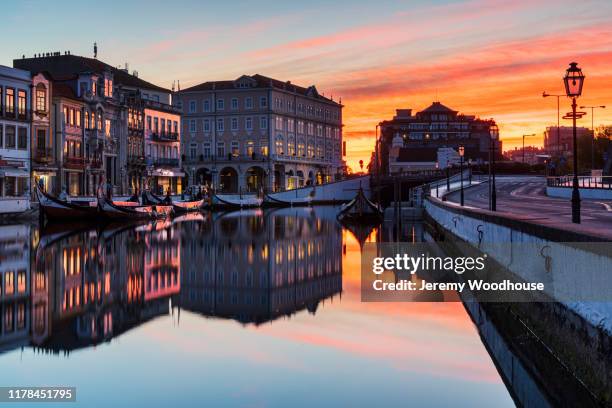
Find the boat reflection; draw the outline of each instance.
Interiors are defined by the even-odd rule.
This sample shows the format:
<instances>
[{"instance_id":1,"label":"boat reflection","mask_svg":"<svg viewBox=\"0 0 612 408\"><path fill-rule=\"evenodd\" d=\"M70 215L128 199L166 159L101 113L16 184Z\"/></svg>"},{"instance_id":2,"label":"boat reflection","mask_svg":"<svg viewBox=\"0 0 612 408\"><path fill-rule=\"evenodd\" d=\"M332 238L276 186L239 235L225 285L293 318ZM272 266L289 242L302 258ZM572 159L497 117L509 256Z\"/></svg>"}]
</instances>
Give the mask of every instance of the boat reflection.
<instances>
[{"instance_id":1,"label":"boat reflection","mask_svg":"<svg viewBox=\"0 0 612 408\"><path fill-rule=\"evenodd\" d=\"M212 317L233 319L244 324L259 324L304 310L315 313L320 302L342 292L342 235L333 210L298 209L254 210L214 214L187 214L176 219L129 225L69 225L41 231L28 225L0 226L0 352L30 345L43 352L64 353L105 342L156 317L185 310Z\"/></svg>"}]
</instances>

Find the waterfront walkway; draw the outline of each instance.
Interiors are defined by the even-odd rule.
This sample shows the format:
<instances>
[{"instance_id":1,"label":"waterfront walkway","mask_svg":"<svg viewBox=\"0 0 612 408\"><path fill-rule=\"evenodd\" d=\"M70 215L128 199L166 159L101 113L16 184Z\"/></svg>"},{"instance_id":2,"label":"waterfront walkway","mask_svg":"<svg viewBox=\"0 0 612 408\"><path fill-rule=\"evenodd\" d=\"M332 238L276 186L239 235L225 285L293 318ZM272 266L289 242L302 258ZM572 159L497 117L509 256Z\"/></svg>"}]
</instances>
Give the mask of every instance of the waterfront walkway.
<instances>
[{"instance_id":1,"label":"waterfront walkway","mask_svg":"<svg viewBox=\"0 0 612 408\"><path fill-rule=\"evenodd\" d=\"M571 204L568 199L548 197L545 193L546 181L543 177L517 176L501 176L496 179L497 195L497 212L501 215L507 213L520 217L525 221L531 222L582 233L612 238L612 201L594 200L582 200L581 205L582 223L578 225L571 222ZM464 196L465 206L482 209L488 209L489 201L489 187L487 182L464 190ZM459 191L453 191L447 195L447 201L459 203Z\"/></svg>"}]
</instances>

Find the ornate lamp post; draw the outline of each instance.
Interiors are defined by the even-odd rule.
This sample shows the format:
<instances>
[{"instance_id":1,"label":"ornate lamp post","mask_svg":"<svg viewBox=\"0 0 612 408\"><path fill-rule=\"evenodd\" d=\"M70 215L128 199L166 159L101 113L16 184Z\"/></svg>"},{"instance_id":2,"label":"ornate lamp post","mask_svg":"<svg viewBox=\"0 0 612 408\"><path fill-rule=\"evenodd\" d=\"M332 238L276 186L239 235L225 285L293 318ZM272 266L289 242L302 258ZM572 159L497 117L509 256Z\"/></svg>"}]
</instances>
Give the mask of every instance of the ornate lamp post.
<instances>
[{"instance_id":1,"label":"ornate lamp post","mask_svg":"<svg viewBox=\"0 0 612 408\"><path fill-rule=\"evenodd\" d=\"M495 173L495 162L496 158L495 154L496 144L499 138L499 130L497 125L493 124L489 130L490 135L489 152L489 166L490 188L490 211L496 211L496 196Z\"/></svg>"},{"instance_id":2,"label":"ornate lamp post","mask_svg":"<svg viewBox=\"0 0 612 408\"><path fill-rule=\"evenodd\" d=\"M580 195L578 185L578 165L577 144L576 119L582 117L585 113L576 111L577 105L575 99L581 95L585 77L576 62L572 62L566 72L564 79L565 88L567 97L572 98L572 112L564 116L564 119L572 119L573 123L573 167L574 167L572 196L571 200L572 204L572 223L581 223L580 214Z\"/></svg>"},{"instance_id":3,"label":"ornate lamp post","mask_svg":"<svg viewBox=\"0 0 612 408\"><path fill-rule=\"evenodd\" d=\"M465 149L463 145L461 145L460 147L459 145L460 165L460 205L464 207L464 195L463 176L463 163L465 151Z\"/></svg>"}]
</instances>

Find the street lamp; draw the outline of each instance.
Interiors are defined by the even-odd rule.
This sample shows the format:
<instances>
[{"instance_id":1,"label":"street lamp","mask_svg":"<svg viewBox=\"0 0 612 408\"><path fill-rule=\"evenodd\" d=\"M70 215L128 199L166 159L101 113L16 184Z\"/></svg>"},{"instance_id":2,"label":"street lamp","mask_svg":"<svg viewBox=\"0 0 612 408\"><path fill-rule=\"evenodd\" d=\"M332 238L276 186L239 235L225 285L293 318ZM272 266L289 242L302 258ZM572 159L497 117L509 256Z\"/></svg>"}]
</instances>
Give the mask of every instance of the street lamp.
<instances>
[{"instance_id":1,"label":"street lamp","mask_svg":"<svg viewBox=\"0 0 612 408\"><path fill-rule=\"evenodd\" d=\"M522 135L522 159L523 165L525 162L525 137L532 137L537 135L535 134L525 134L527 135Z\"/></svg>"},{"instance_id":2,"label":"street lamp","mask_svg":"<svg viewBox=\"0 0 612 408\"><path fill-rule=\"evenodd\" d=\"M562 94L548 94L545 90L542 94L543 99L544 98L549 97L556 97L557 101L557 144L556 149L557 151L557 155L561 155L560 133L560 97L565 96L567 95Z\"/></svg>"},{"instance_id":3,"label":"street lamp","mask_svg":"<svg viewBox=\"0 0 612 408\"><path fill-rule=\"evenodd\" d=\"M499 129L497 125L493 123L489 130L490 135L489 152L489 166L490 188L490 211L496 211L496 196L495 173L495 154L496 144L499 139Z\"/></svg>"},{"instance_id":4,"label":"street lamp","mask_svg":"<svg viewBox=\"0 0 612 408\"><path fill-rule=\"evenodd\" d=\"M604 105L601 105L597 106L580 106L580 109L591 109L592 113L591 117L592 121L592 136L591 157L591 168L594 169L595 167L595 162L594 164L595 158L595 153L594 142L595 138L594 125L594 110L597 109L604 109L607 107Z\"/></svg>"},{"instance_id":5,"label":"street lamp","mask_svg":"<svg viewBox=\"0 0 612 408\"><path fill-rule=\"evenodd\" d=\"M576 119L583 116L583 112L576 112L576 98L581 95L585 77L576 62L571 62L564 77L564 81L567 97L572 98L572 112L563 117L567 119L572 119L573 123L573 162L574 168L572 198L572 223L580 223L580 195L578 185L578 165L577 144L576 123Z\"/></svg>"},{"instance_id":6,"label":"street lamp","mask_svg":"<svg viewBox=\"0 0 612 408\"><path fill-rule=\"evenodd\" d=\"M461 145L460 147L459 145L460 165L460 205L464 207L464 195L463 176L463 163L465 151L465 149L463 145Z\"/></svg>"}]
</instances>

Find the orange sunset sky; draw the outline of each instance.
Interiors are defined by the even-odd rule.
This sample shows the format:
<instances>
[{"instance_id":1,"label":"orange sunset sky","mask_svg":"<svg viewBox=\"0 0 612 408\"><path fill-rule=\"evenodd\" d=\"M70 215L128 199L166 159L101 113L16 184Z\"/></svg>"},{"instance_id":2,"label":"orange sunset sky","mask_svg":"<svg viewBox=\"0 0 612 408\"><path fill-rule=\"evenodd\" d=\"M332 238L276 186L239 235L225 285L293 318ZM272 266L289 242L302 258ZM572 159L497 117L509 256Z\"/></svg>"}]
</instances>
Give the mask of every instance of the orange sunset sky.
<instances>
[{"instance_id":1,"label":"orange sunset sky","mask_svg":"<svg viewBox=\"0 0 612 408\"><path fill-rule=\"evenodd\" d=\"M569 62L576 60L587 77L580 104L610 105L608 109L596 111L595 125L612 123L612 1L579 1L474 0L470 1L342 1L328 2L316 0L308 2L215 2L177 1L172 3L135 1L122 4L120 13L110 10L96 10L96 24L90 23L91 10L79 2L60 7L34 2L11 2L2 29L4 37L27 24L29 28L23 36L0 44L1 63L11 65L13 58L45 51L70 50L74 54L91 56L93 42L98 41L100 59L114 65L128 64L143 78L168 88L177 79L183 88L208 80L232 79L244 74L258 73L306 86L313 84L327 96L341 97L344 105L344 135L347 142L348 164L357 170L359 158L368 163L373 146L375 126L379 121L392 117L396 108L423 109L435 99L463 113L496 119L500 127L505 149L519 145L522 134L536 133L540 136L529 141L541 144L544 127L556 123L556 98L542 99L542 90L557 94L563 91L562 77ZM563 98L561 114L569 110L569 101ZM591 119L588 114L579 124L590 127ZM58 18L71 22L67 25L57 25Z\"/></svg>"}]
</instances>

